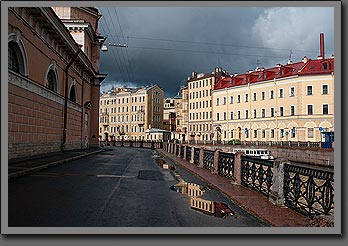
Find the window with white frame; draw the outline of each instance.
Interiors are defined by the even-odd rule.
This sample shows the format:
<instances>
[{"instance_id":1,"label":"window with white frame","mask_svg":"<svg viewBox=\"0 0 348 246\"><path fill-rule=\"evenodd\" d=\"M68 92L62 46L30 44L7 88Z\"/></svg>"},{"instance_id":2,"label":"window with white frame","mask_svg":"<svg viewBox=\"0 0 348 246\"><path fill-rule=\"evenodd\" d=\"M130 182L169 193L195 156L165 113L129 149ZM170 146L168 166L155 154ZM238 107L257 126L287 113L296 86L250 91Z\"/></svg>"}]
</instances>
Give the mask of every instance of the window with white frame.
<instances>
[{"instance_id":1,"label":"window with white frame","mask_svg":"<svg viewBox=\"0 0 348 246\"><path fill-rule=\"evenodd\" d=\"M313 115L313 107L315 106L311 105L307 105L307 115Z\"/></svg>"},{"instance_id":2,"label":"window with white frame","mask_svg":"<svg viewBox=\"0 0 348 246\"><path fill-rule=\"evenodd\" d=\"M323 95L327 95L329 93L328 89L328 85L324 84L326 85L322 85L322 93Z\"/></svg>"},{"instance_id":3,"label":"window with white frame","mask_svg":"<svg viewBox=\"0 0 348 246\"><path fill-rule=\"evenodd\" d=\"M308 87L307 85L307 95L313 95L313 86L309 85Z\"/></svg>"},{"instance_id":4,"label":"window with white frame","mask_svg":"<svg viewBox=\"0 0 348 246\"><path fill-rule=\"evenodd\" d=\"M314 128L307 128L307 137L310 138L314 138Z\"/></svg>"},{"instance_id":5,"label":"window with white frame","mask_svg":"<svg viewBox=\"0 0 348 246\"><path fill-rule=\"evenodd\" d=\"M323 104L322 106L323 112L322 110L323 114L324 115L330 114L329 113L329 105L327 104Z\"/></svg>"}]
</instances>

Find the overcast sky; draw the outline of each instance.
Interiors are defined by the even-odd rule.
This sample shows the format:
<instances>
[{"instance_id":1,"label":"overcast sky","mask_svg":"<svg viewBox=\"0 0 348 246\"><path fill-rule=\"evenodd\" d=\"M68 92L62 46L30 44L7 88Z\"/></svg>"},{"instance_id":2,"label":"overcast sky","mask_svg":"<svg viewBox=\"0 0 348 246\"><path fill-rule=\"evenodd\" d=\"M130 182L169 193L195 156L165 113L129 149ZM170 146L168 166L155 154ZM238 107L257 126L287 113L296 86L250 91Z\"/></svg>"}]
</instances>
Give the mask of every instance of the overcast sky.
<instances>
[{"instance_id":1,"label":"overcast sky","mask_svg":"<svg viewBox=\"0 0 348 246\"><path fill-rule=\"evenodd\" d=\"M286 64L290 56L293 62L301 61L304 56L315 60L319 54L319 36L322 31L325 37L325 57L331 56L334 52L334 8L328 7L279 7L275 8L229 7L130 7L103 7L99 9L103 15L99 25L99 32L107 38L106 43L128 44L128 48L109 47L108 52L101 52L101 73L108 73L107 77L101 85L101 90L105 91L115 86L135 87L154 84L158 84L165 92L165 97L174 97L193 71L200 73L210 73L215 67L220 66L231 74L236 73L241 74L257 67L273 68L277 63Z\"/></svg>"}]
</instances>

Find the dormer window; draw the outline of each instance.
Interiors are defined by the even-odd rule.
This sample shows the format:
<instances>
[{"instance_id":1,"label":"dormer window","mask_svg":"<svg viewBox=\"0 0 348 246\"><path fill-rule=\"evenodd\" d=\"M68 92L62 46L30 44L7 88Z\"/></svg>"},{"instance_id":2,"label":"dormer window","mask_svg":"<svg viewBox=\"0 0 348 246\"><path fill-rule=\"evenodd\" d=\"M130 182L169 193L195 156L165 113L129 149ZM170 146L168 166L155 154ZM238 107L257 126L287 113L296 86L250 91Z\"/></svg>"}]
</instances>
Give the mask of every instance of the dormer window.
<instances>
[{"instance_id":1,"label":"dormer window","mask_svg":"<svg viewBox=\"0 0 348 246\"><path fill-rule=\"evenodd\" d=\"M263 73L263 77L265 80L267 76L266 73Z\"/></svg>"},{"instance_id":2,"label":"dormer window","mask_svg":"<svg viewBox=\"0 0 348 246\"><path fill-rule=\"evenodd\" d=\"M322 66L322 70L327 70L328 66L327 67L328 64L327 63L323 63Z\"/></svg>"}]
</instances>

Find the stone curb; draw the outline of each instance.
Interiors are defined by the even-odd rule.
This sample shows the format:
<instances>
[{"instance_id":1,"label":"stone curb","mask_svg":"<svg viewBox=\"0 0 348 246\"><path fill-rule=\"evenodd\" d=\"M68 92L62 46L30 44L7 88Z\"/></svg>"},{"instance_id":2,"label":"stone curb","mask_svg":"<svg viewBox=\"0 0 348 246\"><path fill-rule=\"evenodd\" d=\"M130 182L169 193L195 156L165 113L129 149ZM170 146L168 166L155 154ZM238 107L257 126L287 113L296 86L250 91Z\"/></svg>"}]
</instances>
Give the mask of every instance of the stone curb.
<instances>
[{"instance_id":1,"label":"stone curb","mask_svg":"<svg viewBox=\"0 0 348 246\"><path fill-rule=\"evenodd\" d=\"M99 153L107 150L99 150L97 151L96 151L69 158L53 162L45 164L35 167L24 170L9 174L8 176L8 180L21 177L41 170L61 164L62 164L79 159L86 157L90 155Z\"/></svg>"}]
</instances>

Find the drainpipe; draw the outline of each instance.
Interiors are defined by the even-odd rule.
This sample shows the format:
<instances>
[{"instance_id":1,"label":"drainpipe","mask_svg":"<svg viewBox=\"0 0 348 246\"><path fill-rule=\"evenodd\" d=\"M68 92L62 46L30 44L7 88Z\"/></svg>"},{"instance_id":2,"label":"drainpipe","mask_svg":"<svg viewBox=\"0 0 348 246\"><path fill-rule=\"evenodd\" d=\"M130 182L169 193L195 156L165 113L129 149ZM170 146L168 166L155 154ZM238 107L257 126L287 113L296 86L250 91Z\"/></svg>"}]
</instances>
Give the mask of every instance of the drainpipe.
<instances>
[{"instance_id":1,"label":"drainpipe","mask_svg":"<svg viewBox=\"0 0 348 246\"><path fill-rule=\"evenodd\" d=\"M68 73L69 69L78 56L81 50L80 47L79 48L74 55L65 69L65 92L64 97L65 101L64 108L64 121L63 132L63 136L62 147L64 148L66 143L67 131L67 114L68 96Z\"/></svg>"},{"instance_id":2,"label":"drainpipe","mask_svg":"<svg viewBox=\"0 0 348 246\"><path fill-rule=\"evenodd\" d=\"M84 122L83 118L84 120L84 87L85 81L84 76L85 72L83 69L82 74L82 87L81 100L82 104L81 102L82 107L81 118L81 149L83 149L84 143L84 131L83 126Z\"/></svg>"}]
</instances>

